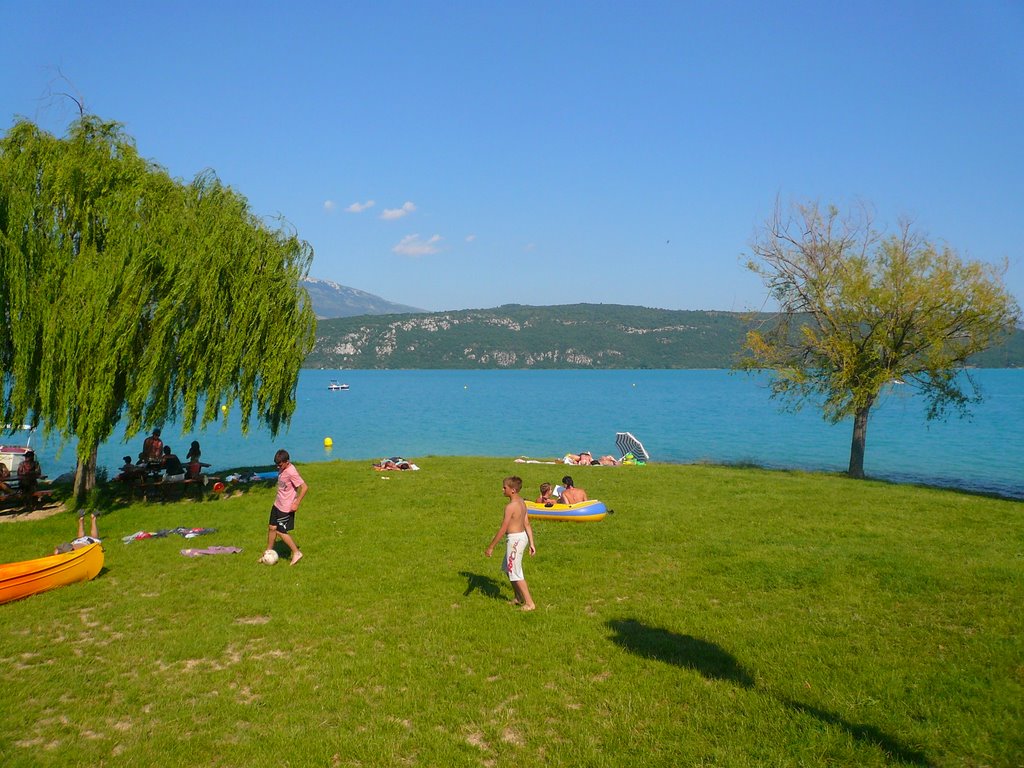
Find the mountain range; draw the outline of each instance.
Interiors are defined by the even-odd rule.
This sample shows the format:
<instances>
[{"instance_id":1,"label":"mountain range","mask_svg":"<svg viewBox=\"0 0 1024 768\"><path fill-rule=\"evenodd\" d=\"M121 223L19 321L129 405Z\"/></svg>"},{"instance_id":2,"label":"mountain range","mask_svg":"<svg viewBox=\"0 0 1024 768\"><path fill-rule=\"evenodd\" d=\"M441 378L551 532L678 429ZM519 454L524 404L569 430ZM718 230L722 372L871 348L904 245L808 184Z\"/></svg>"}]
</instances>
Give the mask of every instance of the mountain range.
<instances>
[{"instance_id":1,"label":"mountain range","mask_svg":"<svg viewBox=\"0 0 1024 768\"><path fill-rule=\"evenodd\" d=\"M314 311L318 319L324 319L365 315L374 315L412 313L420 313L426 310L392 302L375 295L330 281L314 278L306 278L303 283L312 302Z\"/></svg>"},{"instance_id":2,"label":"mountain range","mask_svg":"<svg viewBox=\"0 0 1024 768\"><path fill-rule=\"evenodd\" d=\"M628 369L731 368L740 354L747 329L771 316L732 312L667 310L608 304L583 304L552 306L507 305L491 309L425 312L326 281L310 281L307 285L319 320L314 348L306 360L305 367L332 369L556 369L575 368ZM1024 331L1018 328L1008 341L971 359L976 367L1024 367ZM334 300L324 305L324 296Z\"/></svg>"}]
</instances>

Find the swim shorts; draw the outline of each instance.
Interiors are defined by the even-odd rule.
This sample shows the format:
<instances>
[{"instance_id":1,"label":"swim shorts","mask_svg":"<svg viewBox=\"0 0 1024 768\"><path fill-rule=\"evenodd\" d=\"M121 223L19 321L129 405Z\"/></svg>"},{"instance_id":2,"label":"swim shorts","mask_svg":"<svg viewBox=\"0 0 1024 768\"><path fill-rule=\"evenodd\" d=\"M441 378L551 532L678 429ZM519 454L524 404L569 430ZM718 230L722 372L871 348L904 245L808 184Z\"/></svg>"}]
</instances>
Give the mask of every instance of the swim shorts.
<instances>
[{"instance_id":1,"label":"swim shorts","mask_svg":"<svg viewBox=\"0 0 1024 768\"><path fill-rule=\"evenodd\" d=\"M524 580L522 564L523 558L529 546L529 535L525 532L511 533L507 534L506 543L506 557L503 566L503 570L508 576L510 582L520 581Z\"/></svg>"},{"instance_id":2,"label":"swim shorts","mask_svg":"<svg viewBox=\"0 0 1024 768\"><path fill-rule=\"evenodd\" d=\"M295 525L295 512L283 512L273 505L270 515L269 523L270 527L274 527L279 533L286 533L294 529Z\"/></svg>"}]
</instances>

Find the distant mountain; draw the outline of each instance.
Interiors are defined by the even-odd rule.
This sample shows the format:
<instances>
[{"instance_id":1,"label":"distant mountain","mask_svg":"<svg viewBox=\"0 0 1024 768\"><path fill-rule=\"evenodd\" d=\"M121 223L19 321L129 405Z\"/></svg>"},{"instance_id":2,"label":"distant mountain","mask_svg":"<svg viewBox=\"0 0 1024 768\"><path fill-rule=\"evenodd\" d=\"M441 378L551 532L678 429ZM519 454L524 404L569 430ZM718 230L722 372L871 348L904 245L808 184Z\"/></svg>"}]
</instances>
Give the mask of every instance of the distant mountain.
<instances>
[{"instance_id":1,"label":"distant mountain","mask_svg":"<svg viewBox=\"0 0 1024 768\"><path fill-rule=\"evenodd\" d=\"M304 366L311 368L356 369L557 369L730 368L740 353L751 318L748 314L716 311L677 311L618 305L581 304L545 307L508 305L492 309L410 314L401 316L347 317L319 321L315 345ZM1024 332L1019 330L1007 343L971 360L978 367L1024 367Z\"/></svg>"},{"instance_id":2,"label":"distant mountain","mask_svg":"<svg viewBox=\"0 0 1024 768\"><path fill-rule=\"evenodd\" d=\"M740 313L662 310L620 305L581 304L545 307L508 305L492 309L413 314L400 317L338 318L319 322L314 350L307 358L306 367L371 369L600 368L728 368L743 339L746 326Z\"/></svg>"},{"instance_id":3,"label":"distant mountain","mask_svg":"<svg viewBox=\"0 0 1024 768\"><path fill-rule=\"evenodd\" d=\"M314 311L318 319L349 317L361 315L378 315L412 313L423 313L423 309L395 303L366 292L338 284L332 281L306 277L304 284L312 302Z\"/></svg>"}]
</instances>

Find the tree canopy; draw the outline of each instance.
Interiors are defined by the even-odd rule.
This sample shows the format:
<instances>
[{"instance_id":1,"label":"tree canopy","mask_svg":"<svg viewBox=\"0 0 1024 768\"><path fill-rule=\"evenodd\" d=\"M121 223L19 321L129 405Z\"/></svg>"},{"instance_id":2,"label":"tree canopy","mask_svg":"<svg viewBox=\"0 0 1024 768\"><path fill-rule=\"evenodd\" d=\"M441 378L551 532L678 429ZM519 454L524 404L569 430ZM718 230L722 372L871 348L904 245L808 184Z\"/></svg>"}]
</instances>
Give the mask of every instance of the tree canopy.
<instances>
[{"instance_id":1,"label":"tree canopy","mask_svg":"<svg viewBox=\"0 0 1024 768\"><path fill-rule=\"evenodd\" d=\"M273 227L252 213L246 199L206 171L189 184L172 178L164 169L140 157L133 142L118 124L87 115L72 124L66 137L58 138L21 119L0 140L0 357L3 366L2 415L6 423L41 425L45 433L78 440L77 493L92 485L96 448L124 421L125 438L168 421L178 421L184 430L206 426L221 415L221 406L239 403L243 433L254 416L275 433L293 414L298 371L315 338L315 318L300 280L307 274L313 251L280 221Z\"/></svg>"},{"instance_id":2,"label":"tree canopy","mask_svg":"<svg viewBox=\"0 0 1024 768\"><path fill-rule=\"evenodd\" d=\"M774 370L771 391L796 408L809 401L819 405L825 418L834 423L852 416L854 420L849 475L862 478L867 425L871 409L887 386L908 386L925 395L928 419L966 413L981 395L965 366L967 359L1010 334L1021 314L1018 305L1002 284L1003 271L990 264L962 260L953 249L933 243L905 221L891 235L876 231L866 207L844 215L834 205L823 210L816 204L796 204L788 214L778 208L754 240L749 267L761 276L779 309L772 321L748 333L741 368Z\"/></svg>"}]
</instances>

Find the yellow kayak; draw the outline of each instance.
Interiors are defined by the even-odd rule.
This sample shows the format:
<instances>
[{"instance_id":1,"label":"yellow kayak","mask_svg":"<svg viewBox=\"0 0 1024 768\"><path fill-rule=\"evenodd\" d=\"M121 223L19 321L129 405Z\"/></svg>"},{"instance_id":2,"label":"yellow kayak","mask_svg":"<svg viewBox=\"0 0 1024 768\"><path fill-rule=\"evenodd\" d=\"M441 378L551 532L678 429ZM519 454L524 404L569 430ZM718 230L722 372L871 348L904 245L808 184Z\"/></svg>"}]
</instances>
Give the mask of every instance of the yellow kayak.
<instances>
[{"instance_id":1,"label":"yellow kayak","mask_svg":"<svg viewBox=\"0 0 1024 768\"><path fill-rule=\"evenodd\" d=\"M584 522L600 521L605 517L608 511L605 503L598 500L590 500L574 504L539 504L529 501L525 502L530 519Z\"/></svg>"},{"instance_id":2,"label":"yellow kayak","mask_svg":"<svg viewBox=\"0 0 1024 768\"><path fill-rule=\"evenodd\" d=\"M20 562L0 565L0 604L15 600L72 583L91 580L98 574L104 564L104 554L100 544L95 543L83 548L66 553Z\"/></svg>"}]
</instances>

